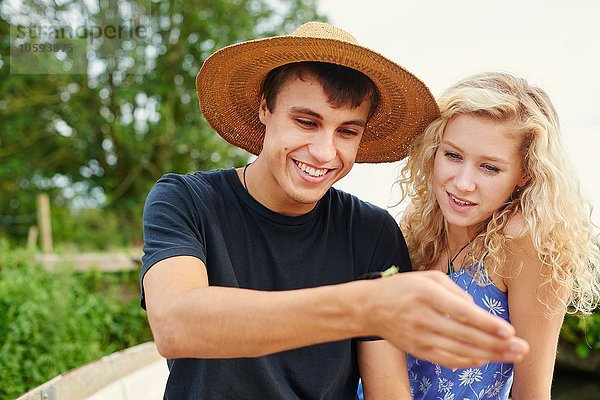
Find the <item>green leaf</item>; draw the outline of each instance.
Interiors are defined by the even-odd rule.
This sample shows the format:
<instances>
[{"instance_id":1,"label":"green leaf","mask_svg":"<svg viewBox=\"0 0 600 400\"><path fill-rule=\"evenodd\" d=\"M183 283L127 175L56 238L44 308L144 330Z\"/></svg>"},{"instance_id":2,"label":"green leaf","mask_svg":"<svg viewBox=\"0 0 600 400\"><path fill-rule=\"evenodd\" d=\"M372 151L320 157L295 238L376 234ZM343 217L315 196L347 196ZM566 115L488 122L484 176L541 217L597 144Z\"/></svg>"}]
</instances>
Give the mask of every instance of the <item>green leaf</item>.
<instances>
[{"instance_id":1,"label":"green leaf","mask_svg":"<svg viewBox=\"0 0 600 400\"><path fill-rule=\"evenodd\" d=\"M386 271L381 272L381 277L389 277L394 275L398 273L400 269L397 266L393 265L392 266L385 270Z\"/></svg>"}]
</instances>

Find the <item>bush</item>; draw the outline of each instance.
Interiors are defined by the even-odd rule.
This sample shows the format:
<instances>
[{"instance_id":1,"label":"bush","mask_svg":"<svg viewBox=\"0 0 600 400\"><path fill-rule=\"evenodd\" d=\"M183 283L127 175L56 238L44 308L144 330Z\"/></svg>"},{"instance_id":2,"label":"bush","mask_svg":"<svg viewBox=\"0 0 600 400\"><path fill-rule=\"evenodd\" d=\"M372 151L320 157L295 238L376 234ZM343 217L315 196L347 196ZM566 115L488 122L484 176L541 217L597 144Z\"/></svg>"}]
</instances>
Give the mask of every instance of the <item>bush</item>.
<instances>
[{"instance_id":1,"label":"bush","mask_svg":"<svg viewBox=\"0 0 600 400\"><path fill-rule=\"evenodd\" d=\"M37 386L66 371L124 348L151 340L145 313L139 308L137 272L103 273L96 271L81 274L65 268L49 274L41 266L34 263L30 254L22 250L9 250L5 243L0 243L0 357L2 364L0 371L0 398L13 398Z\"/></svg>"},{"instance_id":2,"label":"bush","mask_svg":"<svg viewBox=\"0 0 600 400\"><path fill-rule=\"evenodd\" d=\"M583 359L588 357L594 351L600 351L600 309L593 314L585 317L580 317L572 315L567 315L561 330L561 339L575 345L575 353L578 357Z\"/></svg>"},{"instance_id":3,"label":"bush","mask_svg":"<svg viewBox=\"0 0 600 400\"><path fill-rule=\"evenodd\" d=\"M105 208L71 210L67 208L53 207L52 216L53 239L56 247L68 250L73 249L82 251L97 250L107 250L126 247L141 240L141 214L130 217L135 221L136 232L132 232L131 224L120 221L115 212Z\"/></svg>"}]
</instances>

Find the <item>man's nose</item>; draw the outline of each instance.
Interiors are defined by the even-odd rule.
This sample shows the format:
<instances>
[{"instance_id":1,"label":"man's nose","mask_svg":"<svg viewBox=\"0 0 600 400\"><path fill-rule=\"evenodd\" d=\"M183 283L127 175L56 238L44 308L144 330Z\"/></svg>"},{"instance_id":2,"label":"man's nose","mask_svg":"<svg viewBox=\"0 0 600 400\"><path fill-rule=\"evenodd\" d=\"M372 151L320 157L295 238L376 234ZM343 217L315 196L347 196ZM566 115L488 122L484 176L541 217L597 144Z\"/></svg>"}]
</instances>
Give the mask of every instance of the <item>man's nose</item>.
<instances>
[{"instance_id":1,"label":"man's nose","mask_svg":"<svg viewBox=\"0 0 600 400\"><path fill-rule=\"evenodd\" d=\"M332 160L336 157L337 151L335 145L335 132L322 132L315 136L313 142L309 146L309 150L312 156L316 158L320 162L324 163Z\"/></svg>"}]
</instances>

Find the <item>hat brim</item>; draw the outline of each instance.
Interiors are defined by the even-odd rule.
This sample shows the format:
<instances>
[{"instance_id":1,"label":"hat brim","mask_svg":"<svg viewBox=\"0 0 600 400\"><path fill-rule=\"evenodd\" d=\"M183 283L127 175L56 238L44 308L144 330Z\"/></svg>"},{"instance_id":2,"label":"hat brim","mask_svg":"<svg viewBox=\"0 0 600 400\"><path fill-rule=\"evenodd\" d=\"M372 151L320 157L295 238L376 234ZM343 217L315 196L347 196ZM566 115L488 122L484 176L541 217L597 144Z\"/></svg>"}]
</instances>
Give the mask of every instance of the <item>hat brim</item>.
<instances>
[{"instance_id":1,"label":"hat brim","mask_svg":"<svg viewBox=\"0 0 600 400\"><path fill-rule=\"evenodd\" d=\"M438 117L439 110L435 100L426 85L408 71L376 52L361 46L333 39L289 36L278 36L240 43L223 48L207 58L196 78L196 84L201 111L212 128L230 143L256 155L261 152L265 129L258 117L262 84L267 74L276 67L295 62L308 61L319 61L342 65L360 71L373 81L380 94L379 105L368 122L356 158L357 163L376 163L397 161L405 157L413 139L424 131L427 125Z\"/></svg>"}]
</instances>

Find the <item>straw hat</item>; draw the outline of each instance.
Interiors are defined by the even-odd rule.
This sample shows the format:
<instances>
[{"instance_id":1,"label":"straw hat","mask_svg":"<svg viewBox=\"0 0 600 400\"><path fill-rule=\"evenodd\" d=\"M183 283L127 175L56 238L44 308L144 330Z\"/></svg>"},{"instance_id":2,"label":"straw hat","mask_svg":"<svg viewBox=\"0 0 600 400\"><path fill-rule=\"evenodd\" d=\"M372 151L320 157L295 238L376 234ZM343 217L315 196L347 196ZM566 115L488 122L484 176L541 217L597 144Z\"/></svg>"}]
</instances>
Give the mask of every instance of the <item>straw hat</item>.
<instances>
[{"instance_id":1,"label":"straw hat","mask_svg":"<svg viewBox=\"0 0 600 400\"><path fill-rule=\"evenodd\" d=\"M301 26L288 36L279 36L249 41L222 48L206 59L196 79L196 84L200 107L211 127L230 143L256 155L261 151L265 129L258 116L262 84L267 74L275 68L285 64L304 61L318 61L338 64L360 71L371 79L379 91L380 99L378 107L368 122L355 161L375 163L396 161L405 157L412 139L423 132L426 126L439 115L439 109L428 88L419 79L403 68L376 52L358 45L355 38L343 30L325 23L310 22Z\"/></svg>"}]
</instances>

